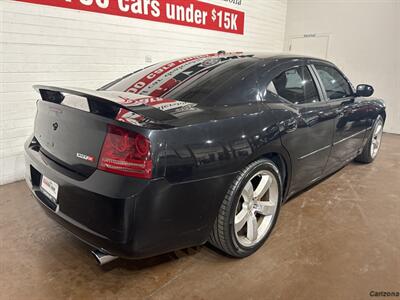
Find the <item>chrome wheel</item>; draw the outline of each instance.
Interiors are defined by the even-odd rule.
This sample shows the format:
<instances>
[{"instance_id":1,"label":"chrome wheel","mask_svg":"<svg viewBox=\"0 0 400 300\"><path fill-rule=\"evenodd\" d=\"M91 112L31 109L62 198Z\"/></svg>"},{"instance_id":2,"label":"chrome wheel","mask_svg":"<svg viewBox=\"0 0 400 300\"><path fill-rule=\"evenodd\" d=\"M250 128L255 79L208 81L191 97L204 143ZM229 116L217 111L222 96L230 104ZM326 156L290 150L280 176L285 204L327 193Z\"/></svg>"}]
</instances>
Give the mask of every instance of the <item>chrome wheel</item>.
<instances>
[{"instance_id":1,"label":"chrome wheel","mask_svg":"<svg viewBox=\"0 0 400 300\"><path fill-rule=\"evenodd\" d=\"M383 133L383 123L381 119L378 119L376 124L374 130L371 143L370 154L372 158L375 158L377 156L381 143L381 141Z\"/></svg>"},{"instance_id":2,"label":"chrome wheel","mask_svg":"<svg viewBox=\"0 0 400 300\"><path fill-rule=\"evenodd\" d=\"M250 247L256 244L265 237L269 230L277 210L279 198L279 189L277 180L271 172L266 170L263 170L258 172L245 184L236 207L236 212L234 222L234 229L237 241L243 246Z\"/></svg>"}]
</instances>

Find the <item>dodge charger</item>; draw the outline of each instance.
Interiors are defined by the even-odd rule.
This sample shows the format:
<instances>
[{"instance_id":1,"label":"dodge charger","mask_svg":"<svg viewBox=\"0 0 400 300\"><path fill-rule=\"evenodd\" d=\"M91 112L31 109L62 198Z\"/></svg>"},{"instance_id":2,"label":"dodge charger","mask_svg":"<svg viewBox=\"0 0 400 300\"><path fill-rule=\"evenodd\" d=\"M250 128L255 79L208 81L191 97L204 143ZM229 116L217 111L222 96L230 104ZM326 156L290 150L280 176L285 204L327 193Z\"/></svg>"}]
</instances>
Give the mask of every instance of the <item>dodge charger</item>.
<instances>
[{"instance_id":1,"label":"dodge charger","mask_svg":"<svg viewBox=\"0 0 400 300\"><path fill-rule=\"evenodd\" d=\"M33 194L48 215L80 239L93 247L95 256L102 265L116 258L142 258L202 244L208 242L228 255L241 258L252 254L264 244L276 223L281 205L296 193L330 175L353 160L364 163L371 163L378 155L386 115L383 100L371 97L374 91L371 85L361 84L354 88L348 78L334 64L322 59L282 54L221 52L182 58L156 64L126 75L96 90L48 86L33 86L40 93L33 133L25 144L26 180Z\"/></svg>"}]
</instances>

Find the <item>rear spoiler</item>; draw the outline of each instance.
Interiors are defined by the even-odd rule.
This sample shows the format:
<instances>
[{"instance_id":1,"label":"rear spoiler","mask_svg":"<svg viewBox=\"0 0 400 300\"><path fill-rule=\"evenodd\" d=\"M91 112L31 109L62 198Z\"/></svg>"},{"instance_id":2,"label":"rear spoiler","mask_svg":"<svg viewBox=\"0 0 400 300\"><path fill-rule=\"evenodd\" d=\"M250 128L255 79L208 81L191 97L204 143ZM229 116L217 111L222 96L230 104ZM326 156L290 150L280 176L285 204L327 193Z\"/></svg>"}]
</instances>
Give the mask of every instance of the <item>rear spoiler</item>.
<instances>
[{"instance_id":1,"label":"rear spoiler","mask_svg":"<svg viewBox=\"0 0 400 300\"><path fill-rule=\"evenodd\" d=\"M98 104L110 104L107 106L114 108L116 113L122 108L131 111L152 121L159 122L175 119L177 118L175 116L159 109L143 104L143 99L152 98L149 96L145 96L127 92L107 91L98 91L79 88L67 88L39 85L34 85L33 88L40 93L42 100L59 104L61 104L65 97L64 94L79 96L87 99L91 112L93 107L98 107Z\"/></svg>"}]
</instances>

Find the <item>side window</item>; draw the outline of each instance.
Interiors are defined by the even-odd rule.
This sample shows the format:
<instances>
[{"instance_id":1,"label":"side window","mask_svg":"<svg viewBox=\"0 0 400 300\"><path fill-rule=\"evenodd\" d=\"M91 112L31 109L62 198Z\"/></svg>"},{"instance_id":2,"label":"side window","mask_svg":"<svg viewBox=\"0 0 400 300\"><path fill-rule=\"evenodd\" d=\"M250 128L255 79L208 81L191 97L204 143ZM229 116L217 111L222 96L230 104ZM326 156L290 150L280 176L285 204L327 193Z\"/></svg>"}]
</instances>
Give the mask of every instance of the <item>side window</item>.
<instances>
[{"instance_id":1,"label":"side window","mask_svg":"<svg viewBox=\"0 0 400 300\"><path fill-rule=\"evenodd\" d=\"M341 75L339 71L332 67L328 66L318 65L314 65L320 77L325 89L327 96L330 100L344 98L349 97L353 95L352 89L346 79Z\"/></svg>"},{"instance_id":2,"label":"side window","mask_svg":"<svg viewBox=\"0 0 400 300\"><path fill-rule=\"evenodd\" d=\"M297 67L288 70L282 73L270 82L267 87L267 92L277 95L295 104L299 104L316 102L320 100L317 89L308 68L304 67Z\"/></svg>"}]
</instances>

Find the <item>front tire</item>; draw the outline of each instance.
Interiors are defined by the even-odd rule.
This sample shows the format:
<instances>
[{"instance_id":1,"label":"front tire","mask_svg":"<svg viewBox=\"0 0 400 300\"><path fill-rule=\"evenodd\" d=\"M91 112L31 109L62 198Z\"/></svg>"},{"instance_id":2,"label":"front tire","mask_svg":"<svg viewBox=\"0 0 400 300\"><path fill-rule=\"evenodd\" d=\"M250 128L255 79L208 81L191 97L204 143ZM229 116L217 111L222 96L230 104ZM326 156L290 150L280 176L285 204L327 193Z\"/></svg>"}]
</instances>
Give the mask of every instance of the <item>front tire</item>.
<instances>
[{"instance_id":1,"label":"front tire","mask_svg":"<svg viewBox=\"0 0 400 300\"><path fill-rule=\"evenodd\" d=\"M378 154L380 148L383 131L384 122L382 116L378 115L370 137L369 139L365 145L362 152L355 160L358 162L366 163L370 163L375 160Z\"/></svg>"},{"instance_id":2,"label":"front tire","mask_svg":"<svg viewBox=\"0 0 400 300\"><path fill-rule=\"evenodd\" d=\"M252 163L242 170L232 183L225 197L221 206L210 237L210 243L230 256L241 258L251 255L263 245L270 234L277 220L282 200L282 187L280 173L277 167L271 160L261 159Z\"/></svg>"}]
</instances>

